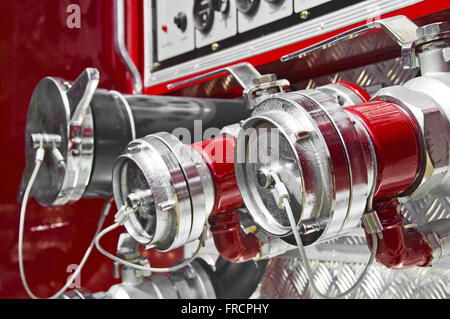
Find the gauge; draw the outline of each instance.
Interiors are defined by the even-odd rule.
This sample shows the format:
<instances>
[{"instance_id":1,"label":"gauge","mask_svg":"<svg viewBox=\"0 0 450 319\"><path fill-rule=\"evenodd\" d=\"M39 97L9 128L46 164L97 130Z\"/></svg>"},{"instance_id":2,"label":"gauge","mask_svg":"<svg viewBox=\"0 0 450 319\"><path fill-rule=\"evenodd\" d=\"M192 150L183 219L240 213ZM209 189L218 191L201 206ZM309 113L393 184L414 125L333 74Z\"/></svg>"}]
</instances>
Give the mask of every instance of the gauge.
<instances>
[{"instance_id":1,"label":"gauge","mask_svg":"<svg viewBox=\"0 0 450 319\"><path fill-rule=\"evenodd\" d=\"M205 32L209 32L213 24L214 20L214 7L213 0L195 0L194 5L193 11L194 21L196 28L200 31Z\"/></svg>"},{"instance_id":2,"label":"gauge","mask_svg":"<svg viewBox=\"0 0 450 319\"><path fill-rule=\"evenodd\" d=\"M230 0L213 0L214 8L214 10L219 12L223 14L227 13L229 9L230 4Z\"/></svg>"},{"instance_id":3,"label":"gauge","mask_svg":"<svg viewBox=\"0 0 450 319\"><path fill-rule=\"evenodd\" d=\"M257 8L259 6L260 0L236 0L236 4L239 11L245 14L250 14L254 12Z\"/></svg>"}]
</instances>

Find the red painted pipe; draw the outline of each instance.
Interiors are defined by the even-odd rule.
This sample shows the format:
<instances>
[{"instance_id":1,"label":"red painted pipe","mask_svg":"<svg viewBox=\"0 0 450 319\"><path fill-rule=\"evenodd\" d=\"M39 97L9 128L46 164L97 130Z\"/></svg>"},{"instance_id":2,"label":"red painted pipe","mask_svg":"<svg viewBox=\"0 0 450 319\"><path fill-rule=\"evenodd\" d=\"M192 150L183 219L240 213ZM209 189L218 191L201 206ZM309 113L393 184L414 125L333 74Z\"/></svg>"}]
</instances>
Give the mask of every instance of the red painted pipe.
<instances>
[{"instance_id":1,"label":"red painted pipe","mask_svg":"<svg viewBox=\"0 0 450 319\"><path fill-rule=\"evenodd\" d=\"M376 101L346 108L347 111L356 115L368 131L376 150L378 175L375 195L376 199L397 195L410 187L418 174L420 162L420 154L417 129L414 120L396 105L382 101ZM220 137L191 145L201 153L209 167L213 177L216 191L216 201L209 221L216 248L225 259L235 262L242 262L254 258L260 250L259 240L252 234L246 235L241 231L239 216L235 210L243 204L237 185L234 169L234 159L235 141L234 137ZM380 243L379 254L379 260L386 262L387 267L394 267L398 264L390 260L397 256L400 260L399 264L406 265L410 262L403 263L404 252L394 248L396 245L409 247L407 243L401 240L410 240L415 244L415 230L406 231L403 235L402 217L400 215L390 219L385 219L387 239L396 238L392 243L384 241ZM408 260L414 260L413 256L407 256Z\"/></svg>"},{"instance_id":2,"label":"red painted pipe","mask_svg":"<svg viewBox=\"0 0 450 319\"><path fill-rule=\"evenodd\" d=\"M199 152L207 164L212 175L215 189L215 204L211 213L211 215L241 207L244 204L240 194L235 174L234 158L236 139L231 136L227 135L214 138L190 145Z\"/></svg>"},{"instance_id":3,"label":"red painted pipe","mask_svg":"<svg viewBox=\"0 0 450 319\"><path fill-rule=\"evenodd\" d=\"M411 188L419 174L421 163L421 156L418 130L414 120L397 105L383 101L376 100L371 102L344 108L349 112L357 116L368 132L376 152L377 172L377 177L374 200L374 207L383 227L382 234L384 238L378 240L378 246L376 254L377 261L389 268L402 269L414 266L429 266L432 259L432 249L422 234L414 228L405 228L403 224L404 218L401 214L397 196ZM372 247L372 239L370 235L366 234L369 246Z\"/></svg>"},{"instance_id":4,"label":"red painted pipe","mask_svg":"<svg viewBox=\"0 0 450 319\"><path fill-rule=\"evenodd\" d=\"M422 234L417 230L413 228L405 228L403 224L403 217L401 214L399 204L396 198L392 198L387 200L378 202L373 206L380 219L383 228L382 232L383 238L378 240L378 246L376 254L377 261L389 268L402 269L414 266L430 266L432 259L432 249ZM366 235L370 249L372 246L372 237L367 234Z\"/></svg>"},{"instance_id":5,"label":"red painted pipe","mask_svg":"<svg viewBox=\"0 0 450 319\"><path fill-rule=\"evenodd\" d=\"M340 81L335 83L335 84L340 85L349 89L355 93L361 100L361 101L365 103L370 101L371 97L368 92L358 85L355 84L351 82L345 81Z\"/></svg>"},{"instance_id":6,"label":"red painted pipe","mask_svg":"<svg viewBox=\"0 0 450 319\"><path fill-rule=\"evenodd\" d=\"M421 154L418 129L414 120L404 111L397 105L383 101L376 100L371 102L353 106L345 107L345 110L357 116L366 129L369 134L376 152L377 176L376 187L374 197L376 200L396 196L406 191L412 186L418 175L421 165Z\"/></svg>"},{"instance_id":7,"label":"red painted pipe","mask_svg":"<svg viewBox=\"0 0 450 319\"><path fill-rule=\"evenodd\" d=\"M252 234L246 234L241 230L240 217L237 209L243 205L236 179L234 165L234 156L236 140L231 136L222 136L190 145L200 153L207 164L213 177L215 190L215 204L209 218L210 230L213 236L215 245L222 257L231 262L244 262L253 259L260 251L260 243L256 236Z\"/></svg>"},{"instance_id":8,"label":"red painted pipe","mask_svg":"<svg viewBox=\"0 0 450 319\"><path fill-rule=\"evenodd\" d=\"M252 259L258 255L260 251L260 244L258 239L253 233L245 234L241 228L240 217L237 210L229 210L231 211L224 212L210 216L209 220L210 230L213 235L215 245L222 257L231 262L244 262Z\"/></svg>"},{"instance_id":9,"label":"red painted pipe","mask_svg":"<svg viewBox=\"0 0 450 319\"><path fill-rule=\"evenodd\" d=\"M377 159L377 181L374 199L379 200L378 209L384 229L383 234L384 238L380 241L377 252L377 260L390 268L400 268L416 265L428 265L431 260L431 249L420 233L413 229L406 230L403 226L403 218L397 211L398 207L389 201L380 201L380 199L395 196L407 190L415 180L420 168L421 159L417 128L413 119L396 105L382 101L375 101L345 108L349 112L357 116L368 131L374 145ZM217 249L224 258L233 262L243 262L254 258L260 252L260 242L253 234L245 234L241 229L239 214L236 210L243 204L237 185L234 168L234 161L235 141L234 137L226 136L212 139L191 145L204 157L213 177L216 193L214 208L209 219L210 228Z\"/></svg>"}]
</instances>

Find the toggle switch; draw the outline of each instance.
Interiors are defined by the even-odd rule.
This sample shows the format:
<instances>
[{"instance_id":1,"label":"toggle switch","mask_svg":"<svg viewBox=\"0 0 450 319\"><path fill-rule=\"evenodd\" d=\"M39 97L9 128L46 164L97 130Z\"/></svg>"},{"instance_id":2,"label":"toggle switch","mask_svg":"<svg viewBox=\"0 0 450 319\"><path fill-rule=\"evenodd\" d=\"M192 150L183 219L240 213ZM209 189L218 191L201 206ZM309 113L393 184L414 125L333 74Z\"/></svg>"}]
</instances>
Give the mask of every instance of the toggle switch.
<instances>
[{"instance_id":1,"label":"toggle switch","mask_svg":"<svg viewBox=\"0 0 450 319\"><path fill-rule=\"evenodd\" d=\"M187 17L185 13L183 12L179 12L174 18L174 22L177 27L183 32L186 30L187 26Z\"/></svg>"}]
</instances>

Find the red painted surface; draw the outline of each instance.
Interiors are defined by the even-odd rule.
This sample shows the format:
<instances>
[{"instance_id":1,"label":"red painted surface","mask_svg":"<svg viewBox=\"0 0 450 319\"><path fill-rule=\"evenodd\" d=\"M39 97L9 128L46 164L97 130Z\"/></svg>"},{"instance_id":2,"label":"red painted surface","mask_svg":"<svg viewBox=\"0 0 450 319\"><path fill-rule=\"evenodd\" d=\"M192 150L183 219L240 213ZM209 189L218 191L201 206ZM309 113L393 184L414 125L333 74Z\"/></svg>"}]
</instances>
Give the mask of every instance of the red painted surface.
<instances>
[{"instance_id":1,"label":"red painted surface","mask_svg":"<svg viewBox=\"0 0 450 319\"><path fill-rule=\"evenodd\" d=\"M377 261L389 268L402 269L414 266L429 266L432 260L432 250L428 243L420 232L413 228L406 229L403 224L403 217L400 210L399 203L395 197L385 201L380 201L375 204L374 208L378 215L382 224L383 228L382 234L383 238L378 240L378 246L376 256ZM372 241L371 236L367 236L369 247L372 247Z\"/></svg>"},{"instance_id":2,"label":"red painted surface","mask_svg":"<svg viewBox=\"0 0 450 319\"><path fill-rule=\"evenodd\" d=\"M231 136L222 136L190 145L199 152L207 164L214 180L215 200L214 207L209 217L208 221L215 246L222 257L231 262L244 262L253 259L260 252L260 244L258 238L252 234L246 234L242 231L240 217L236 209L243 205L242 198L237 184L234 166L234 154L236 143L236 139Z\"/></svg>"},{"instance_id":3,"label":"red painted surface","mask_svg":"<svg viewBox=\"0 0 450 319\"><path fill-rule=\"evenodd\" d=\"M184 251L182 247L166 252L160 252L154 249L148 249L146 250L144 246L140 245L139 250L142 256L147 257L151 263L151 266L157 268L164 268L172 266L178 261L184 258Z\"/></svg>"},{"instance_id":4,"label":"red painted surface","mask_svg":"<svg viewBox=\"0 0 450 319\"><path fill-rule=\"evenodd\" d=\"M255 235L250 233L246 235L241 228L239 213L235 210L231 210L229 211L220 213L210 216L209 221L211 234L212 233L215 245L222 257L232 262L244 262L252 259L257 256L260 251L260 245L259 241Z\"/></svg>"},{"instance_id":5,"label":"red painted surface","mask_svg":"<svg viewBox=\"0 0 450 319\"><path fill-rule=\"evenodd\" d=\"M113 38L114 22L113 1L109 0L5 0L1 2L0 19L0 147L4 150L0 159L2 181L0 185L0 298L27 298L20 280L17 258L17 245L19 218L19 207L16 198L24 165L24 134L29 101L35 86L44 77L51 75L74 81L87 66L99 68L101 78L100 87L128 93L132 91L130 78L115 51ZM25 227L24 246L25 269L32 291L40 297L49 296L61 288L72 272L66 272L67 265L79 263L95 231L103 200L84 200L74 205L54 208L42 208L32 200L29 205ZM118 281L112 278L112 262L94 249L81 275L81 285L93 291L105 290ZM141 49L140 50L138 25L127 30L128 37L127 42L131 56L139 63ZM79 4L81 9L81 29L69 29L66 24L67 15L66 9L69 4ZM119 231L105 237L102 243L108 251L115 252ZM128 1L127 21L136 21L140 14L134 1ZM112 210L104 225L112 224L114 214ZM169 258L165 263L172 263L173 259ZM161 265L165 262L157 261Z\"/></svg>"},{"instance_id":6,"label":"red painted surface","mask_svg":"<svg viewBox=\"0 0 450 319\"><path fill-rule=\"evenodd\" d=\"M334 84L340 85L349 89L360 98L363 103L368 102L371 98L371 97L364 89L357 85L353 83L346 81L339 81L341 82L337 82Z\"/></svg>"},{"instance_id":7,"label":"red painted surface","mask_svg":"<svg viewBox=\"0 0 450 319\"><path fill-rule=\"evenodd\" d=\"M377 182L374 199L377 199L395 196L405 191L413 184L419 171L421 163L421 155L417 128L414 120L396 105L382 101L375 101L367 103L348 107L345 107L345 110L352 113L358 117L367 130L375 148L377 164Z\"/></svg>"},{"instance_id":8,"label":"red painted surface","mask_svg":"<svg viewBox=\"0 0 450 319\"><path fill-rule=\"evenodd\" d=\"M374 208L381 222L383 228L382 233L383 238L378 240L378 246L376 256L377 261L389 268L403 269L413 266L429 266L432 259L432 250L422 234L413 228L406 229L403 224L404 218L401 213L398 201L396 196L404 192L413 185L420 168L421 160L418 132L414 120L396 105L382 101L375 101L367 103L344 108L357 116L368 131L375 149L377 166L377 179L374 200ZM367 233L368 245L372 248L372 238Z\"/></svg>"},{"instance_id":9,"label":"red painted surface","mask_svg":"<svg viewBox=\"0 0 450 319\"><path fill-rule=\"evenodd\" d=\"M213 177L215 192L215 204L208 220L215 245L221 256L227 260L233 262L244 262L253 259L260 252L260 242L254 234L246 234L241 230L240 216L236 208L242 207L243 203L236 180L234 162L235 145L236 141L234 137L228 136L223 137L218 137L190 145L201 154L208 166Z\"/></svg>"},{"instance_id":10,"label":"red painted surface","mask_svg":"<svg viewBox=\"0 0 450 319\"><path fill-rule=\"evenodd\" d=\"M234 161L235 144L236 142L235 138L230 136L218 137L190 145L202 155L210 170L213 178L215 190L215 203L211 215L238 208L244 204L240 194L235 174Z\"/></svg>"}]
</instances>

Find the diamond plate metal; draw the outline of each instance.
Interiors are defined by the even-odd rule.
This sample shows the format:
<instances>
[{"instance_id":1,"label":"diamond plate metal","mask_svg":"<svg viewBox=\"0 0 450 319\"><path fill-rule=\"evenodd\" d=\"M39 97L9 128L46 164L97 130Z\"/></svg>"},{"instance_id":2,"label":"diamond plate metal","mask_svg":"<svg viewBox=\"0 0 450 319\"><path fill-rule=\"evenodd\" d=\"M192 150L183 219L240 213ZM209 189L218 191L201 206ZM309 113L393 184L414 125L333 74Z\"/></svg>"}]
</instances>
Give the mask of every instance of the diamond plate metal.
<instances>
[{"instance_id":1,"label":"diamond plate metal","mask_svg":"<svg viewBox=\"0 0 450 319\"><path fill-rule=\"evenodd\" d=\"M296 89L311 89L320 86L341 81L348 81L357 84L362 87L371 90L371 88L379 88L387 86L400 85L417 76L419 71L415 70L404 70L399 58L388 60L348 70L298 82L294 84Z\"/></svg>"},{"instance_id":2,"label":"diamond plate metal","mask_svg":"<svg viewBox=\"0 0 450 319\"><path fill-rule=\"evenodd\" d=\"M379 264L373 264L359 288L347 298L370 299L450 299L450 265L445 265L441 267L425 268L418 267L402 270L389 269ZM308 255L316 259L310 261L314 274L314 278L319 289L329 295L335 295L348 289L359 277L365 266L363 260L368 260L369 256L365 237L358 235L342 237L313 247L309 247ZM266 274L257 293L259 298L318 298L310 287L303 264L297 258L291 257L297 253L293 251L284 256L276 258L270 261ZM428 196L420 200L403 204L402 210L406 218L414 224L421 225L431 221L443 218L450 218L450 198L444 197Z\"/></svg>"},{"instance_id":3,"label":"diamond plate metal","mask_svg":"<svg viewBox=\"0 0 450 319\"><path fill-rule=\"evenodd\" d=\"M403 204L402 205L402 212L405 217L412 223L416 225L422 225L429 222L445 218L450 218L450 197L438 196L433 196L429 195L420 200L414 201L409 201Z\"/></svg>"},{"instance_id":4,"label":"diamond plate metal","mask_svg":"<svg viewBox=\"0 0 450 319\"><path fill-rule=\"evenodd\" d=\"M353 294L345 298L370 299L445 299L450 298L450 268L414 268L400 271L389 269L381 265L376 264L371 267L361 285ZM318 298L308 284L306 272L302 264L295 258L286 258L280 257L270 261L266 274L259 288L258 298L290 298L301 299ZM311 264L314 274L314 278L319 289L329 295L335 295L348 289L357 279L365 266L364 264L313 260Z\"/></svg>"}]
</instances>

